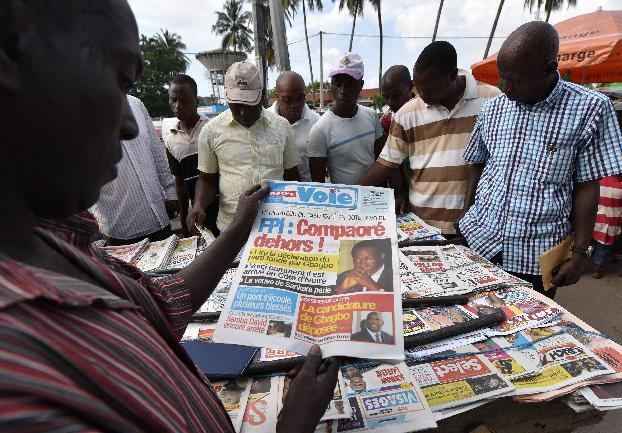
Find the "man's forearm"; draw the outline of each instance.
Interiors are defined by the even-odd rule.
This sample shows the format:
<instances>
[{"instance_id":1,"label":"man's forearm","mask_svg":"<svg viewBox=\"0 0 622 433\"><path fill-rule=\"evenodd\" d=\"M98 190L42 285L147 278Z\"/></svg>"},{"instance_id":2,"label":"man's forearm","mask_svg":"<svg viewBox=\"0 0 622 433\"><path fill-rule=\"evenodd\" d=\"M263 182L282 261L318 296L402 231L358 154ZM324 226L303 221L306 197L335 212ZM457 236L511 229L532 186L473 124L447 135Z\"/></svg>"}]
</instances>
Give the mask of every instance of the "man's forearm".
<instances>
[{"instance_id":1,"label":"man's forearm","mask_svg":"<svg viewBox=\"0 0 622 433\"><path fill-rule=\"evenodd\" d=\"M484 164L471 164L468 169L469 170L467 184L465 194L464 213L466 213L470 207L474 204L476 194L477 186L481 177L484 168Z\"/></svg>"},{"instance_id":2,"label":"man's forearm","mask_svg":"<svg viewBox=\"0 0 622 433\"><path fill-rule=\"evenodd\" d=\"M378 186L385 182L390 175L398 170L376 162L368 170L355 184L366 186Z\"/></svg>"},{"instance_id":3,"label":"man's forearm","mask_svg":"<svg viewBox=\"0 0 622 433\"><path fill-rule=\"evenodd\" d=\"M592 239L598 205L599 193L599 180L584 182L575 184L573 194L572 217L572 221L574 233L574 244L580 247L586 247L591 243Z\"/></svg>"},{"instance_id":4,"label":"man's forearm","mask_svg":"<svg viewBox=\"0 0 622 433\"><path fill-rule=\"evenodd\" d=\"M198 177L195 192L195 206L199 206L200 208L205 209L215 200L217 190L213 180L214 175L210 174L201 173Z\"/></svg>"},{"instance_id":5,"label":"man's forearm","mask_svg":"<svg viewBox=\"0 0 622 433\"><path fill-rule=\"evenodd\" d=\"M191 295L191 301L193 312L198 310L204 303L211 294L247 240L244 230L237 230L235 226L231 226L219 235L206 250L189 265L177 274L184 278Z\"/></svg>"},{"instance_id":6,"label":"man's forearm","mask_svg":"<svg viewBox=\"0 0 622 433\"><path fill-rule=\"evenodd\" d=\"M317 182L321 183L325 182L326 166L327 158L323 157L309 157L310 172L311 176L313 182Z\"/></svg>"}]
</instances>

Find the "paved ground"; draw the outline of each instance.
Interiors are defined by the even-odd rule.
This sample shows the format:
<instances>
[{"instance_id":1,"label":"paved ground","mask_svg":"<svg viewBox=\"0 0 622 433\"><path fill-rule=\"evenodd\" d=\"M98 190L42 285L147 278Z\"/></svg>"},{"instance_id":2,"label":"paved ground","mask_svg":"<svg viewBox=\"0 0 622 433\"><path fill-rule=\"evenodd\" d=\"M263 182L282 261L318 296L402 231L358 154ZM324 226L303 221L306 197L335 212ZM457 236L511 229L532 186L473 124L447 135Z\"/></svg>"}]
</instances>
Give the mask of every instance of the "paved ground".
<instances>
[{"instance_id":1,"label":"paved ground","mask_svg":"<svg viewBox=\"0 0 622 433\"><path fill-rule=\"evenodd\" d=\"M576 285L564 288L558 289L556 299L558 303L595 328L622 343L622 277L617 273L622 273L622 256L617 263L611 263L607 265L603 278L598 280L594 279L588 274L584 275L581 281ZM601 424L575 430L576 433L622 433L622 410L608 412Z\"/></svg>"}]
</instances>

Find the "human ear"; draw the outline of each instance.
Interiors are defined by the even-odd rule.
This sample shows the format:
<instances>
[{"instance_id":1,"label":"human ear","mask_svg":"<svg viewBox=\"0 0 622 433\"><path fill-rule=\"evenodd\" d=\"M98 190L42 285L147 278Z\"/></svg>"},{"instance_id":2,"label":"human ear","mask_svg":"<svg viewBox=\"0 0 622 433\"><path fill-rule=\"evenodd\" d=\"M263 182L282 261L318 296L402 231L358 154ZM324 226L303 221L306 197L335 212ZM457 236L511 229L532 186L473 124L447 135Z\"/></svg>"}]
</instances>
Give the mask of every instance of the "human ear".
<instances>
[{"instance_id":1,"label":"human ear","mask_svg":"<svg viewBox=\"0 0 622 433\"><path fill-rule=\"evenodd\" d=\"M545 71L546 75L548 75L557 71L558 67L558 62L555 60L551 60L545 64Z\"/></svg>"}]
</instances>

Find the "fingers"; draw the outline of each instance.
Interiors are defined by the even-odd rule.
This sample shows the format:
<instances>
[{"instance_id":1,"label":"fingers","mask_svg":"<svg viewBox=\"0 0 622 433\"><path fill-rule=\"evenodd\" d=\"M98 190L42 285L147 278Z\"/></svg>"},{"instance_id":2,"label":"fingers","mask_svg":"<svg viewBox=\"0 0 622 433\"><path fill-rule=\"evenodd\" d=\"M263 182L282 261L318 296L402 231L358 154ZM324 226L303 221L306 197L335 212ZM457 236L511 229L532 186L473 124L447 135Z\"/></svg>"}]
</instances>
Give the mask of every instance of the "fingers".
<instances>
[{"instance_id":1,"label":"fingers","mask_svg":"<svg viewBox=\"0 0 622 433\"><path fill-rule=\"evenodd\" d=\"M317 345L313 345L309 351L307 355L306 359L300 370L300 374L309 374L315 376L319 368L322 361L321 352L321 348Z\"/></svg>"},{"instance_id":2,"label":"fingers","mask_svg":"<svg viewBox=\"0 0 622 433\"><path fill-rule=\"evenodd\" d=\"M263 185L256 185L251 188L252 189L247 190L245 194L251 199L258 201L265 197L269 191L267 183Z\"/></svg>"},{"instance_id":3,"label":"fingers","mask_svg":"<svg viewBox=\"0 0 622 433\"><path fill-rule=\"evenodd\" d=\"M319 375L323 374L327 372L331 374L332 370L333 370L337 371L339 367L340 363L339 359L336 357L331 357L324 359L318 370Z\"/></svg>"},{"instance_id":4,"label":"fingers","mask_svg":"<svg viewBox=\"0 0 622 433\"><path fill-rule=\"evenodd\" d=\"M257 184L255 185L254 185L248 189L243 193L243 196L250 196L254 194L257 191L262 188L261 185Z\"/></svg>"},{"instance_id":5,"label":"fingers","mask_svg":"<svg viewBox=\"0 0 622 433\"><path fill-rule=\"evenodd\" d=\"M294 379L298 374L299 373L302 366L302 364L300 364L296 366L291 370L289 371L287 375L290 379Z\"/></svg>"}]
</instances>

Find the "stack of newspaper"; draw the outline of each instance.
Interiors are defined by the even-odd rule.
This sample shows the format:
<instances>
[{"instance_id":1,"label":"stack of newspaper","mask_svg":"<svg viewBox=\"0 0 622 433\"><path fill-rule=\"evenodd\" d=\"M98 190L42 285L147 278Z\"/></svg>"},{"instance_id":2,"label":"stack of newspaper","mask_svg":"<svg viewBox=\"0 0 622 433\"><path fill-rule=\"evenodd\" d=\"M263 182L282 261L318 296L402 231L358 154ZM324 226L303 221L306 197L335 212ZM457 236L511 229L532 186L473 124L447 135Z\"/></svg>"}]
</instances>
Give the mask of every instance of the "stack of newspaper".
<instances>
[{"instance_id":1,"label":"stack of newspaper","mask_svg":"<svg viewBox=\"0 0 622 433\"><path fill-rule=\"evenodd\" d=\"M396 218L397 232L397 238L398 242L407 241L421 242L428 241L438 241L446 239L441 234L441 230L424 222L422 219L413 213L407 213Z\"/></svg>"},{"instance_id":2,"label":"stack of newspaper","mask_svg":"<svg viewBox=\"0 0 622 433\"><path fill-rule=\"evenodd\" d=\"M173 235L164 240L155 242L150 242L146 239L136 243L128 245L99 247L108 254L120 260L131 264L144 272L173 271L182 269L190 264L214 239L210 231L208 237L200 237L194 236L187 238L183 238Z\"/></svg>"}]
</instances>

